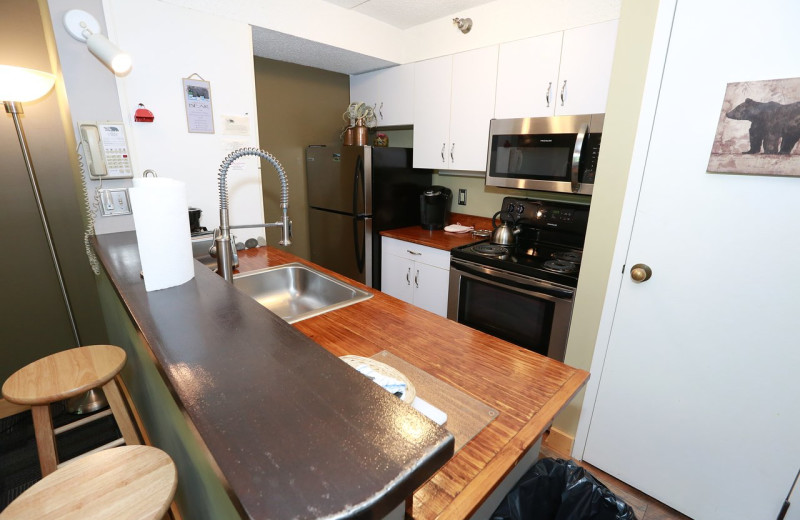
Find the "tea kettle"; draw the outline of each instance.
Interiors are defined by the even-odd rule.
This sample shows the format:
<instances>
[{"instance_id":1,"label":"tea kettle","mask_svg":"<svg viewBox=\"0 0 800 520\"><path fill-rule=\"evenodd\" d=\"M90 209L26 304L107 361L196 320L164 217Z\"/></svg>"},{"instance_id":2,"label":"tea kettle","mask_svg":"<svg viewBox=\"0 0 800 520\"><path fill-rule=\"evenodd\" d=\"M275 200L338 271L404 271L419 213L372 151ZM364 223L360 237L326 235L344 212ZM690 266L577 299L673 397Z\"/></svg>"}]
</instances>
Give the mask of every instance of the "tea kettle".
<instances>
[{"instance_id":1,"label":"tea kettle","mask_svg":"<svg viewBox=\"0 0 800 520\"><path fill-rule=\"evenodd\" d=\"M514 244L516 235L520 233L521 229L513 223L514 224L513 228L509 223L501 218L501 225L498 226L496 222L499 215L501 215L502 211L498 211L492 218L493 231L490 240L492 244L509 246Z\"/></svg>"}]
</instances>

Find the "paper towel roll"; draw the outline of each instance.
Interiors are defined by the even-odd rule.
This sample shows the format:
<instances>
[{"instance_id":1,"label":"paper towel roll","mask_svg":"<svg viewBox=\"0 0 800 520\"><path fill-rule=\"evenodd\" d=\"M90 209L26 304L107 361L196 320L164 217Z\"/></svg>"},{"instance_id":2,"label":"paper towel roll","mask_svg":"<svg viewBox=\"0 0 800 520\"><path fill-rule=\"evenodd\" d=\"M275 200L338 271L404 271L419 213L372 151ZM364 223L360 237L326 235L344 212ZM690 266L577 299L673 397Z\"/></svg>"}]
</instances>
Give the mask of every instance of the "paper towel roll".
<instances>
[{"instance_id":1,"label":"paper towel roll","mask_svg":"<svg viewBox=\"0 0 800 520\"><path fill-rule=\"evenodd\" d=\"M194 264L191 243L188 214L188 206L185 183L167 178L135 178L129 191L146 291L153 291L183 284L194 277Z\"/></svg>"}]
</instances>

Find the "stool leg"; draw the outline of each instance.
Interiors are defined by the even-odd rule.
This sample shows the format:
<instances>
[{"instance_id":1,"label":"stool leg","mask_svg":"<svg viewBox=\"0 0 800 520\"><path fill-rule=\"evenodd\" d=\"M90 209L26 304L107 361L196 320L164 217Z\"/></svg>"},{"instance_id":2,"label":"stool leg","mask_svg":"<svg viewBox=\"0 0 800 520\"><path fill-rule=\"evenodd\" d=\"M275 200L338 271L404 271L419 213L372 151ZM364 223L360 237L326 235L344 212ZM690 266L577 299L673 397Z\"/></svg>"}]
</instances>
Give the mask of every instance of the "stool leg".
<instances>
[{"instance_id":1,"label":"stool leg","mask_svg":"<svg viewBox=\"0 0 800 520\"><path fill-rule=\"evenodd\" d=\"M112 379L102 387L104 393L108 401L117 424L127 445L140 445L141 441L137 432L115 379Z\"/></svg>"},{"instance_id":2,"label":"stool leg","mask_svg":"<svg viewBox=\"0 0 800 520\"><path fill-rule=\"evenodd\" d=\"M51 413L49 404L38 406L32 406L32 411L36 441L42 477L46 477L57 469L58 461L55 442L55 435L53 429Z\"/></svg>"}]
</instances>

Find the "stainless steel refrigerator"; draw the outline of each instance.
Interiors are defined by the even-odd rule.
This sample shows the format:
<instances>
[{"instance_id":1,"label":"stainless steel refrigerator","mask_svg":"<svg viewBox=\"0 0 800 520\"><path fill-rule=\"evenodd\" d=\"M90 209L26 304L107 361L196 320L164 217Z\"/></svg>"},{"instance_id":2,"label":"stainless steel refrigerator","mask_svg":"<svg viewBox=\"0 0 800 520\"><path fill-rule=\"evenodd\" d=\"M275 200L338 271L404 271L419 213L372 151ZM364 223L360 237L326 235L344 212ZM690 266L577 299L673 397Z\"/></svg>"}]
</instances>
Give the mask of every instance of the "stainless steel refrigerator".
<instances>
[{"instance_id":1,"label":"stainless steel refrigerator","mask_svg":"<svg viewBox=\"0 0 800 520\"><path fill-rule=\"evenodd\" d=\"M385 230L420 224L420 195L425 187L431 184L432 170L412 168L412 150L405 148L385 148L366 146L309 146L306 151L307 189L309 212L310 261L380 290L381 241L379 233Z\"/></svg>"}]
</instances>

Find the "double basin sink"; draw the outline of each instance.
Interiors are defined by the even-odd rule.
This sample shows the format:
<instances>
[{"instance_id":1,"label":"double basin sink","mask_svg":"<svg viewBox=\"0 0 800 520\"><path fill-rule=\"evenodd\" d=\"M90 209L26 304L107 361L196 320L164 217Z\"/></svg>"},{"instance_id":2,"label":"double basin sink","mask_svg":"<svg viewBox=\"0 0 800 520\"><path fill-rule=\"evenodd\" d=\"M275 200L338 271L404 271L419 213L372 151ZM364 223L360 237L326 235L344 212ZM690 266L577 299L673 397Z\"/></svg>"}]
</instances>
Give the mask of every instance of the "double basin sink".
<instances>
[{"instance_id":1,"label":"double basin sink","mask_svg":"<svg viewBox=\"0 0 800 520\"><path fill-rule=\"evenodd\" d=\"M372 294L300 263L288 263L280 266L252 271L234 275L233 284L236 288L248 295L289 323L292 323L338 309L371 298ZM211 244L211 236L193 238L194 257L211 269L216 269L216 260L208 256L208 249Z\"/></svg>"}]
</instances>

